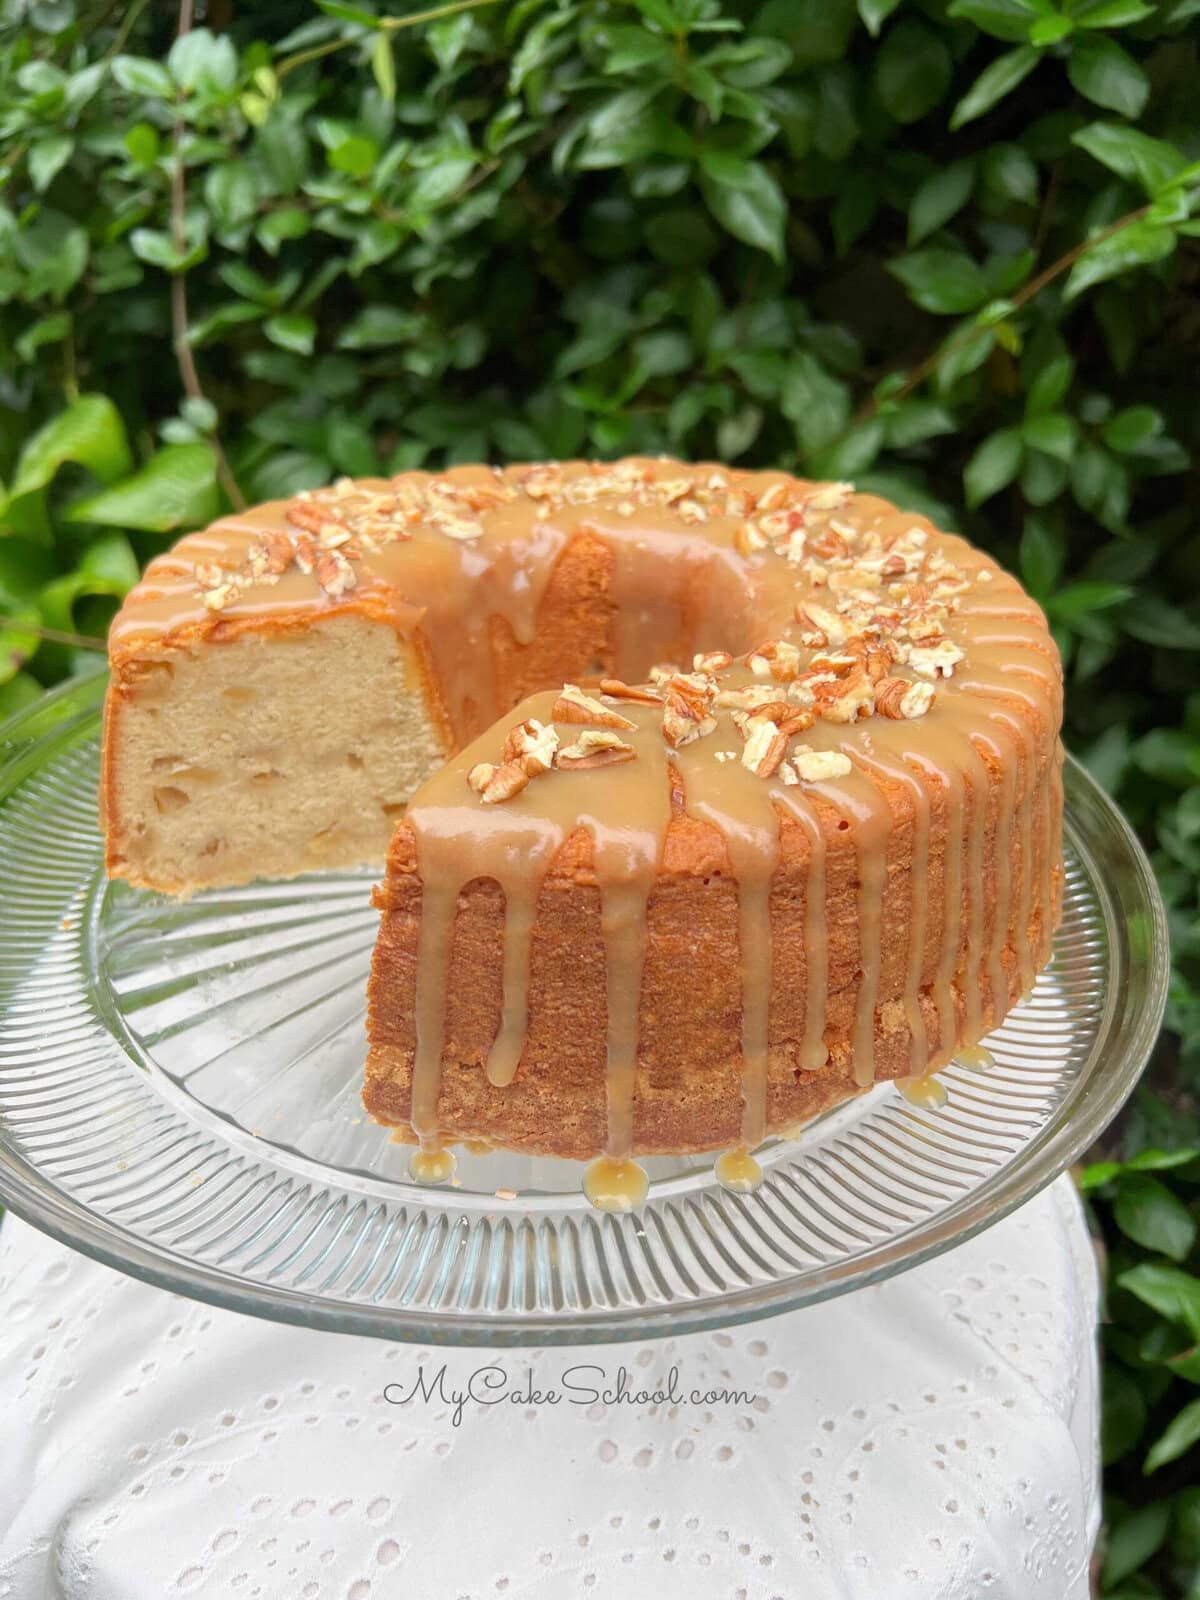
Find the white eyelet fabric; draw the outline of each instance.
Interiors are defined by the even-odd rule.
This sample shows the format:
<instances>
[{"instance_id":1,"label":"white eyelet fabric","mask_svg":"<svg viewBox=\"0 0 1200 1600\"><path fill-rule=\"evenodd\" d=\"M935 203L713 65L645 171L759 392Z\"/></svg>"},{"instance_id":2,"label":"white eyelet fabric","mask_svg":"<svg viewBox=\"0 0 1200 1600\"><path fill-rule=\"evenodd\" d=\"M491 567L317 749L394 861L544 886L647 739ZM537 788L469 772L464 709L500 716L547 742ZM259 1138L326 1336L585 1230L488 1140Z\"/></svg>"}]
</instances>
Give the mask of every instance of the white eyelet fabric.
<instances>
[{"instance_id":1,"label":"white eyelet fabric","mask_svg":"<svg viewBox=\"0 0 1200 1600\"><path fill-rule=\"evenodd\" d=\"M1066 1178L981 1236L894 1280L829 1303L734 1329L638 1344L495 1351L433 1349L274 1325L159 1292L77 1255L6 1216L0 1232L0 1600L393 1600L574 1600L1086 1600L1088 1562L1098 1525L1096 1270L1077 1198ZM633 1402L611 1398L624 1364L624 1393L671 1387L677 1398ZM407 1399L422 1372L433 1397Z\"/></svg>"}]
</instances>

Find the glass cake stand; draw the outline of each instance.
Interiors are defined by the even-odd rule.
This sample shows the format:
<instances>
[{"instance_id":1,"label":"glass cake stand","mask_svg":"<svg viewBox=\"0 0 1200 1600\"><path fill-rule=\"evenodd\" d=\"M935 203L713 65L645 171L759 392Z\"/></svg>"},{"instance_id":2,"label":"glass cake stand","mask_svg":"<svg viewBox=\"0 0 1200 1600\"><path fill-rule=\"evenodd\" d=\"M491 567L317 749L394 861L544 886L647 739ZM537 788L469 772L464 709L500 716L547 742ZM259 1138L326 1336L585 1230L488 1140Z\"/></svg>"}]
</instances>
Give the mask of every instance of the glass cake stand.
<instances>
[{"instance_id":1,"label":"glass cake stand","mask_svg":"<svg viewBox=\"0 0 1200 1600\"><path fill-rule=\"evenodd\" d=\"M0 1197L19 1216L85 1253L170 1290L268 1318L394 1339L496 1346L631 1339L735 1323L817 1301L903 1270L960 1242L1032 1196L1091 1144L1129 1095L1160 1027L1169 972L1164 914L1148 863L1122 817L1078 765L1067 763L1067 884L1063 927L1035 991L987 1041L994 1066L946 1071L947 1105L921 1110L887 1084L760 1153L765 1180L753 1195L730 1195L715 1182L711 1157L651 1160L649 1200L632 1215L595 1212L580 1193L581 1164L496 1153L459 1155L456 1188L431 1189L408 1181L409 1151L367 1120L358 1101L364 1048L364 985L377 924L367 873L331 874L201 894L185 904L105 881L95 807L102 676L63 686L0 729Z\"/></svg>"}]
</instances>

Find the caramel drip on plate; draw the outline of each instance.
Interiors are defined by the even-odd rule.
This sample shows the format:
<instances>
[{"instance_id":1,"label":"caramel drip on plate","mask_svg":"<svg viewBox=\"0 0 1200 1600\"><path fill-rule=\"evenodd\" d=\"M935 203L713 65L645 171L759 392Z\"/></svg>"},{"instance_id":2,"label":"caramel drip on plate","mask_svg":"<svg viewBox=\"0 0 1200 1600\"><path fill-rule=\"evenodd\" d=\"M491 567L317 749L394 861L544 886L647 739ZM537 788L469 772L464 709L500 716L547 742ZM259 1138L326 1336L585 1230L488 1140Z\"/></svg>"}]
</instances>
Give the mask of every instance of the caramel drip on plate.
<instances>
[{"instance_id":1,"label":"caramel drip on plate","mask_svg":"<svg viewBox=\"0 0 1200 1600\"><path fill-rule=\"evenodd\" d=\"M965 1047L957 1052L954 1059L957 1064L973 1071L983 1071L995 1065L994 1058L988 1049L980 1045L974 1045Z\"/></svg>"},{"instance_id":2,"label":"caramel drip on plate","mask_svg":"<svg viewBox=\"0 0 1200 1600\"><path fill-rule=\"evenodd\" d=\"M939 1109L946 1105L948 1097L946 1088L934 1074L919 1077L909 1078L898 1081L897 1086L903 1097L911 1104L920 1109L933 1110Z\"/></svg>"},{"instance_id":3,"label":"caramel drip on plate","mask_svg":"<svg viewBox=\"0 0 1200 1600\"><path fill-rule=\"evenodd\" d=\"M722 1153L715 1164L715 1174L721 1186L733 1193L751 1193L762 1183L763 1173L759 1164L749 1152L740 1148Z\"/></svg>"}]
</instances>

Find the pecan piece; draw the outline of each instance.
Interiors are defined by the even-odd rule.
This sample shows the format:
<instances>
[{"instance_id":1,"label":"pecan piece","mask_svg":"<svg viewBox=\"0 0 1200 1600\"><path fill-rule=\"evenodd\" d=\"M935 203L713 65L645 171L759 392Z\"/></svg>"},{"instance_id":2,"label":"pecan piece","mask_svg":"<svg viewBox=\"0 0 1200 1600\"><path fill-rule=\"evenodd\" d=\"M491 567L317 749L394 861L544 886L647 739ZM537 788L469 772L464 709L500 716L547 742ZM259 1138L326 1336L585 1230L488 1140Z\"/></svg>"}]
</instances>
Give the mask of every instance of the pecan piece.
<instances>
[{"instance_id":1,"label":"pecan piece","mask_svg":"<svg viewBox=\"0 0 1200 1600\"><path fill-rule=\"evenodd\" d=\"M768 778L773 776L786 756L788 737L768 716L756 715L747 718L741 729L746 740L742 753L742 764L761 778Z\"/></svg>"},{"instance_id":2,"label":"pecan piece","mask_svg":"<svg viewBox=\"0 0 1200 1600\"><path fill-rule=\"evenodd\" d=\"M637 727L635 723L593 697L586 694L575 684L564 684L562 691L554 703L551 713L553 721L629 730Z\"/></svg>"},{"instance_id":3,"label":"pecan piece","mask_svg":"<svg viewBox=\"0 0 1200 1600\"><path fill-rule=\"evenodd\" d=\"M555 758L555 766L561 770L584 770L623 763L634 759L636 754L634 748L614 734L605 730L586 729L573 744L559 748Z\"/></svg>"},{"instance_id":4,"label":"pecan piece","mask_svg":"<svg viewBox=\"0 0 1200 1600\"><path fill-rule=\"evenodd\" d=\"M519 762L531 778L547 771L551 768L559 742L556 730L551 726L544 725L537 719L529 719L513 727L507 735L502 751L502 762Z\"/></svg>"},{"instance_id":5,"label":"pecan piece","mask_svg":"<svg viewBox=\"0 0 1200 1600\"><path fill-rule=\"evenodd\" d=\"M792 763L800 780L808 782L816 782L849 775L853 769L849 758L840 752L823 750L819 751L803 745L798 747L792 758Z\"/></svg>"},{"instance_id":6,"label":"pecan piece","mask_svg":"<svg viewBox=\"0 0 1200 1600\"><path fill-rule=\"evenodd\" d=\"M515 761L508 761L497 767L489 763L479 763L468 772L468 783L480 796L484 803L499 803L509 799L520 793L530 782L529 776L522 765Z\"/></svg>"},{"instance_id":7,"label":"pecan piece","mask_svg":"<svg viewBox=\"0 0 1200 1600\"><path fill-rule=\"evenodd\" d=\"M611 678L603 678L600 685L602 692L613 698L631 701L638 704L653 705L662 703L662 695L649 685L630 685L619 679Z\"/></svg>"},{"instance_id":8,"label":"pecan piece","mask_svg":"<svg viewBox=\"0 0 1200 1600\"><path fill-rule=\"evenodd\" d=\"M319 534L327 523L338 521L338 513L328 506L314 500L290 502L286 509L286 516L294 525L312 534Z\"/></svg>"}]
</instances>

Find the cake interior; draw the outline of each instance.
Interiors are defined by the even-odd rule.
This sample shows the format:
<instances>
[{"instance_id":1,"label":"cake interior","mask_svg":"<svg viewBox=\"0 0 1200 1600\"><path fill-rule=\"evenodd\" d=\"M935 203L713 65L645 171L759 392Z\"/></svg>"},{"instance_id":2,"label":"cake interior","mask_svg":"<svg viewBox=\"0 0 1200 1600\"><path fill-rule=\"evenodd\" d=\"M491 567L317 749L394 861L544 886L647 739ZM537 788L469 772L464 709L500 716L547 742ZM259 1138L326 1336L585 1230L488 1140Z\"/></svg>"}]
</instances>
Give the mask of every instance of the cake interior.
<instances>
[{"instance_id":1,"label":"cake interior","mask_svg":"<svg viewBox=\"0 0 1200 1600\"><path fill-rule=\"evenodd\" d=\"M264 633L256 630L218 641L190 640L149 659L124 663L128 696L115 713L122 718L120 834L109 872L177 893L188 893L200 883L233 883L380 862L406 799L446 755L446 742L427 710L414 649L389 624L350 613Z\"/></svg>"}]
</instances>

